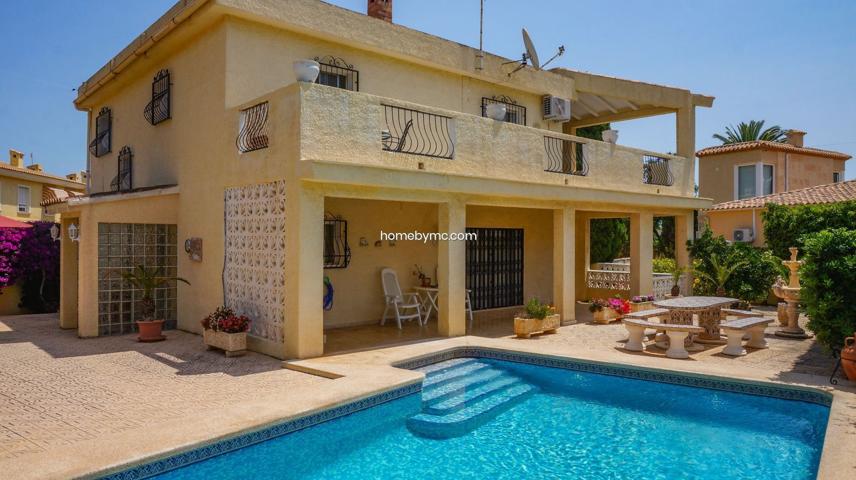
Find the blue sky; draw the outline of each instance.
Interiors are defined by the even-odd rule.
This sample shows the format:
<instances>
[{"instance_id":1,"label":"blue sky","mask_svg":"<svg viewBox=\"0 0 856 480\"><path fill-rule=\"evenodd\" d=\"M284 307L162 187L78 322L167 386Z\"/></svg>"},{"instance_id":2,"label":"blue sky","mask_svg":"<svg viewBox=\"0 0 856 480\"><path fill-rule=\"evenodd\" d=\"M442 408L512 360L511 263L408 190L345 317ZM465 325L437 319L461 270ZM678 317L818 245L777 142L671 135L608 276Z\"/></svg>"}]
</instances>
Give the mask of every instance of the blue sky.
<instances>
[{"instance_id":1,"label":"blue sky","mask_svg":"<svg viewBox=\"0 0 856 480\"><path fill-rule=\"evenodd\" d=\"M608 2L545 0L485 0L485 50L514 59L521 54L520 27L528 28L543 60L550 57L557 45L564 44L568 52L553 65L626 78L677 86L717 97L713 108L697 110L697 147L717 144L710 136L729 124L754 119L807 131L806 145L856 154L856 37L851 23L856 16L856 2L846 0L809 2L794 0L764 1L647 1L615 0ZM0 101L0 146L4 159L8 148L21 149L51 172L66 173L85 167L85 115L73 109L74 89L171 6L174 0L34 0L23 2L2 0L4 27L0 32ZM395 0L394 19L396 23L473 46L478 46L478 0ZM674 151L674 117L667 116L616 124L621 133L620 143L660 151ZM366 0L336 0L331 3L364 13ZM856 159L848 162L846 179L856 178Z\"/></svg>"}]
</instances>

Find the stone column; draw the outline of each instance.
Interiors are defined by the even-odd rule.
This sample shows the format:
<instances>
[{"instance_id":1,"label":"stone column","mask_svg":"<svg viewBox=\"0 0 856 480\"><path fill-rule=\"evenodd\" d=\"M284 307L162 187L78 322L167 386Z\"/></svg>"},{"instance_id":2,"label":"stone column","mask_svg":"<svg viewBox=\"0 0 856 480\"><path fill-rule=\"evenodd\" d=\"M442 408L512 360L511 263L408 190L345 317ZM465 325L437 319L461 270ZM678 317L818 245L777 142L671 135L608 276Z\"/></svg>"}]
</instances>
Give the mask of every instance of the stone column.
<instances>
[{"instance_id":1,"label":"stone column","mask_svg":"<svg viewBox=\"0 0 856 480\"><path fill-rule=\"evenodd\" d=\"M645 295L653 293L652 261L653 257L653 213L636 213L630 215L630 288L630 295Z\"/></svg>"},{"instance_id":2,"label":"stone column","mask_svg":"<svg viewBox=\"0 0 856 480\"><path fill-rule=\"evenodd\" d=\"M98 222L91 206L83 209L78 220L71 222L78 224L79 240L77 247L79 254L78 285L78 337L93 337L98 336L98 294L99 282L98 259ZM67 237L68 233L67 228L64 228L63 235Z\"/></svg>"},{"instance_id":3,"label":"stone column","mask_svg":"<svg viewBox=\"0 0 856 480\"><path fill-rule=\"evenodd\" d=\"M575 209L567 208L553 209L553 301L557 311L561 316L562 324L574 323L575 319L575 262L576 258L575 247Z\"/></svg>"},{"instance_id":4,"label":"stone column","mask_svg":"<svg viewBox=\"0 0 856 480\"><path fill-rule=\"evenodd\" d=\"M78 243L71 241L67 232L70 225L79 223L79 218L63 216L60 222L60 298L59 317L60 328L67 329L78 329L78 306L79 260Z\"/></svg>"},{"instance_id":5,"label":"stone column","mask_svg":"<svg viewBox=\"0 0 856 480\"><path fill-rule=\"evenodd\" d=\"M689 100L685 106L676 112L676 147L677 155L694 161L695 157L695 108ZM690 178L695 178L692 174Z\"/></svg>"},{"instance_id":6,"label":"stone column","mask_svg":"<svg viewBox=\"0 0 856 480\"><path fill-rule=\"evenodd\" d=\"M574 216L576 225L575 232L576 243L575 254L575 280L576 298L584 299L588 298L588 291L586 279L586 272L590 267L590 218L584 213L576 212Z\"/></svg>"},{"instance_id":7,"label":"stone column","mask_svg":"<svg viewBox=\"0 0 856 480\"><path fill-rule=\"evenodd\" d=\"M322 355L324 351L323 338L323 238L324 199L322 193L307 189L298 183L288 183L286 201L285 287L284 347L286 358L308 358Z\"/></svg>"},{"instance_id":8,"label":"stone column","mask_svg":"<svg viewBox=\"0 0 856 480\"><path fill-rule=\"evenodd\" d=\"M441 336L457 336L466 334L465 295L466 281L465 276L466 272L465 267L466 258L465 241L445 241L441 240L438 244L438 278L439 294L438 329ZM440 233L463 233L466 229L466 205L459 201L453 200L447 203L443 203L438 206L438 228Z\"/></svg>"},{"instance_id":9,"label":"stone column","mask_svg":"<svg viewBox=\"0 0 856 480\"><path fill-rule=\"evenodd\" d=\"M691 261L687 245L687 241L693 239L694 227L694 216L691 211L690 213L675 216L675 249L676 261L679 266L685 267L684 279L681 294L687 296L692 294L692 283Z\"/></svg>"}]
</instances>

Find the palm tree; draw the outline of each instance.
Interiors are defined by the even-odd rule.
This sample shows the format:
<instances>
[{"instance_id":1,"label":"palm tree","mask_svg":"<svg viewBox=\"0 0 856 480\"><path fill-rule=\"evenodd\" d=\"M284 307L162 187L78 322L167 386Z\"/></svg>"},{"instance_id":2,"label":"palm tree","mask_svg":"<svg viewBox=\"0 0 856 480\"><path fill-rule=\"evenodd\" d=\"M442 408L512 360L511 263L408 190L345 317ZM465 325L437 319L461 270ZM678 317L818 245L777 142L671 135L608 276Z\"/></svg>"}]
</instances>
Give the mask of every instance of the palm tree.
<instances>
[{"instance_id":1,"label":"palm tree","mask_svg":"<svg viewBox=\"0 0 856 480\"><path fill-rule=\"evenodd\" d=\"M701 268L702 263L694 269L696 275L701 278L713 284L716 288L715 292L717 296L724 296L726 292L724 287L731 275L738 269L746 264L746 260L730 264L720 263L719 256L712 255L710 259L710 271Z\"/></svg>"},{"instance_id":2,"label":"palm tree","mask_svg":"<svg viewBox=\"0 0 856 480\"><path fill-rule=\"evenodd\" d=\"M160 268L154 268L148 269L141 265L137 265L135 269L129 272L120 272L121 277L136 288L143 290L143 294L140 300L140 310L144 321L151 321L155 313L155 303L152 296L155 289L166 285L173 281L178 281L191 285L186 279L178 277L162 276Z\"/></svg>"},{"instance_id":3,"label":"palm tree","mask_svg":"<svg viewBox=\"0 0 856 480\"><path fill-rule=\"evenodd\" d=\"M713 138L721 141L723 145L760 140L784 143L786 140L786 131L777 125L772 126L766 129L763 128L765 120L758 121L752 120L749 123L741 122L735 127L732 125L726 127L724 136L720 134L714 134Z\"/></svg>"}]
</instances>

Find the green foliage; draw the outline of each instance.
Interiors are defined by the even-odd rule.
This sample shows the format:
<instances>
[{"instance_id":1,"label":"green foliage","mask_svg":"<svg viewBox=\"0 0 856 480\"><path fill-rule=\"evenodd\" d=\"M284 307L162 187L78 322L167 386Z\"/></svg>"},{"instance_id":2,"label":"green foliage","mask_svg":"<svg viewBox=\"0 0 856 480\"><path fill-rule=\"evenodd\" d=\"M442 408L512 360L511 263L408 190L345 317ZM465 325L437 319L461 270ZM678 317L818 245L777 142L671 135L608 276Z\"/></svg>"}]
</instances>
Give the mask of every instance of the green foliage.
<instances>
[{"instance_id":1,"label":"green foliage","mask_svg":"<svg viewBox=\"0 0 856 480\"><path fill-rule=\"evenodd\" d=\"M540 302L540 301L537 297L533 297L527 302L526 307L526 313L527 317L542 320L551 313L552 307L546 304Z\"/></svg>"},{"instance_id":2,"label":"green foliage","mask_svg":"<svg viewBox=\"0 0 856 480\"><path fill-rule=\"evenodd\" d=\"M652 264L652 271L656 273L668 273L672 271L676 266L676 261L672 258L658 257L654 257Z\"/></svg>"},{"instance_id":3,"label":"green foliage","mask_svg":"<svg viewBox=\"0 0 856 480\"><path fill-rule=\"evenodd\" d=\"M140 303L141 311L143 319L148 320L152 318L155 312L155 306L152 294L156 288L167 285L171 282L178 281L191 285L188 281L180 277L176 277L162 276L160 268L154 268L148 269L141 265L137 265L131 272L119 272L122 278L129 283L135 288L143 290L143 294Z\"/></svg>"},{"instance_id":4,"label":"green foliage","mask_svg":"<svg viewBox=\"0 0 856 480\"><path fill-rule=\"evenodd\" d=\"M675 255L675 217L654 217L654 256L657 256L673 258Z\"/></svg>"},{"instance_id":5,"label":"green foliage","mask_svg":"<svg viewBox=\"0 0 856 480\"><path fill-rule=\"evenodd\" d=\"M762 215L767 248L771 249L776 256L784 259L789 258L788 247L795 247L802 248L805 235L828 229L839 228L856 229L856 201L829 204L811 205L805 205L790 207L772 204L767 205L767 210Z\"/></svg>"},{"instance_id":6,"label":"green foliage","mask_svg":"<svg viewBox=\"0 0 856 480\"><path fill-rule=\"evenodd\" d=\"M576 131L576 136L602 141L602 132L611 128L609 123L605 123L607 124L595 125L579 128Z\"/></svg>"},{"instance_id":7,"label":"green foliage","mask_svg":"<svg viewBox=\"0 0 856 480\"><path fill-rule=\"evenodd\" d=\"M623 218L618 218L614 219L592 219L591 224L590 239L591 237L590 252L591 262L595 263L600 262L609 262L616 258L629 256L629 219Z\"/></svg>"},{"instance_id":8,"label":"green foliage","mask_svg":"<svg viewBox=\"0 0 856 480\"><path fill-rule=\"evenodd\" d=\"M856 229L839 228L818 232L804 237L804 257L805 263L800 270L802 287L801 300L809 317L808 327L815 333L819 342L827 347L841 347L845 337L853 335L856 330L856 297L854 297L854 285L856 285Z\"/></svg>"},{"instance_id":9,"label":"green foliage","mask_svg":"<svg viewBox=\"0 0 856 480\"><path fill-rule=\"evenodd\" d=\"M777 142L782 143L786 141L786 132L778 126L773 126L763 130L764 120L759 121L751 120L748 124L744 122L740 122L736 127L732 125L726 127L725 135L718 134L714 134L713 138L722 142L722 144L729 144L761 140Z\"/></svg>"},{"instance_id":10,"label":"green foliage","mask_svg":"<svg viewBox=\"0 0 856 480\"><path fill-rule=\"evenodd\" d=\"M710 229L706 228L696 241L688 243L693 262L693 270L697 278L694 287L695 293L702 295L725 295L750 302L760 302L768 297L771 287L777 276L783 274L781 263L771 252L753 247L744 243L728 244L723 236L714 236Z\"/></svg>"}]
</instances>

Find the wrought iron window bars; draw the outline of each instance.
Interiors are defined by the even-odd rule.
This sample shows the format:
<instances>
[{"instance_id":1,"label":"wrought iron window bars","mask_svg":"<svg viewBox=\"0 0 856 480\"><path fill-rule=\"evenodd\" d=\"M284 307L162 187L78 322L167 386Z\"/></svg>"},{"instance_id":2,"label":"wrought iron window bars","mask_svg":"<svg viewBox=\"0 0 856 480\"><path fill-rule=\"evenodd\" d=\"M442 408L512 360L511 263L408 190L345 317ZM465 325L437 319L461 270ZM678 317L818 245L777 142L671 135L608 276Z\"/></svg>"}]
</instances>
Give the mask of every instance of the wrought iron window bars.
<instances>
[{"instance_id":1,"label":"wrought iron window bars","mask_svg":"<svg viewBox=\"0 0 856 480\"><path fill-rule=\"evenodd\" d=\"M319 62L320 70L316 83L343 89L354 91L359 91L359 72L353 68L353 65L348 63L339 57L329 55L322 57L315 57L315 60Z\"/></svg>"},{"instance_id":2,"label":"wrought iron window bars","mask_svg":"<svg viewBox=\"0 0 856 480\"><path fill-rule=\"evenodd\" d=\"M450 159L454 158L454 126L453 119L449 117L386 104L383 104L386 129L381 132L382 149L387 151Z\"/></svg>"},{"instance_id":3,"label":"wrought iron window bars","mask_svg":"<svg viewBox=\"0 0 856 480\"><path fill-rule=\"evenodd\" d=\"M646 184L669 186L673 185L674 179L670 168L669 159L664 158L651 155L644 155L642 158L643 162L642 169L642 181Z\"/></svg>"},{"instance_id":4,"label":"wrought iron window bars","mask_svg":"<svg viewBox=\"0 0 856 480\"><path fill-rule=\"evenodd\" d=\"M349 265L351 257L351 251L348 242L348 238L347 221L337 216L326 213L324 220L324 269L345 268Z\"/></svg>"},{"instance_id":5,"label":"wrought iron window bars","mask_svg":"<svg viewBox=\"0 0 856 480\"><path fill-rule=\"evenodd\" d=\"M96 157L100 157L110 152L111 146L112 114L110 108L105 106L100 111L95 121L95 138L89 143L89 152Z\"/></svg>"},{"instance_id":6,"label":"wrought iron window bars","mask_svg":"<svg viewBox=\"0 0 856 480\"><path fill-rule=\"evenodd\" d=\"M523 304L524 242L524 230L509 228L470 228L465 232L477 234L477 239L467 241L465 246L466 254L465 266L466 274L466 288L472 291L471 299L473 310L517 306Z\"/></svg>"},{"instance_id":7,"label":"wrought iron window bars","mask_svg":"<svg viewBox=\"0 0 856 480\"><path fill-rule=\"evenodd\" d=\"M170 74L167 68L159 71L153 79L152 86L152 100L145 106L144 115L146 119L152 126L171 118L170 103Z\"/></svg>"},{"instance_id":8,"label":"wrought iron window bars","mask_svg":"<svg viewBox=\"0 0 856 480\"><path fill-rule=\"evenodd\" d=\"M240 111L239 133L236 139L236 146L241 153L250 152L268 147L269 138L267 126L269 102L264 102Z\"/></svg>"},{"instance_id":9,"label":"wrought iron window bars","mask_svg":"<svg viewBox=\"0 0 856 480\"><path fill-rule=\"evenodd\" d=\"M111 187L113 191L120 192L130 191L133 187L132 178L132 166L133 154L129 146L124 146L120 151L118 157L118 162L117 175L111 182Z\"/></svg>"},{"instance_id":10,"label":"wrought iron window bars","mask_svg":"<svg viewBox=\"0 0 856 480\"><path fill-rule=\"evenodd\" d=\"M506 113L505 122L522 125L526 126L526 106L518 105L516 101L504 95L499 96L487 97L482 97L481 106L481 117L487 117L486 110L487 105L494 103L501 103L506 105Z\"/></svg>"},{"instance_id":11,"label":"wrought iron window bars","mask_svg":"<svg viewBox=\"0 0 856 480\"><path fill-rule=\"evenodd\" d=\"M584 143L547 136L544 136L544 143L547 161L547 166L544 170L548 172L585 176L588 172L588 165L584 151Z\"/></svg>"}]
</instances>

